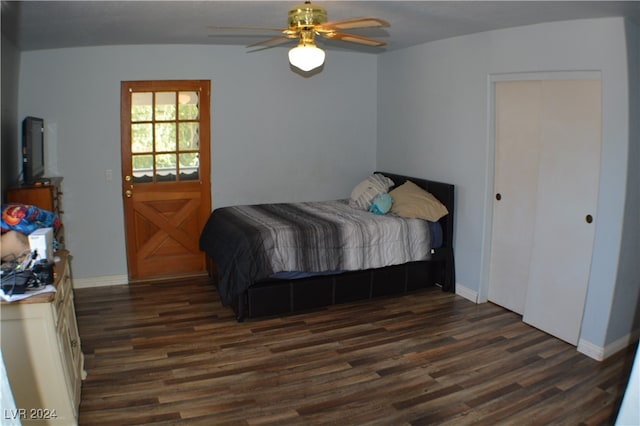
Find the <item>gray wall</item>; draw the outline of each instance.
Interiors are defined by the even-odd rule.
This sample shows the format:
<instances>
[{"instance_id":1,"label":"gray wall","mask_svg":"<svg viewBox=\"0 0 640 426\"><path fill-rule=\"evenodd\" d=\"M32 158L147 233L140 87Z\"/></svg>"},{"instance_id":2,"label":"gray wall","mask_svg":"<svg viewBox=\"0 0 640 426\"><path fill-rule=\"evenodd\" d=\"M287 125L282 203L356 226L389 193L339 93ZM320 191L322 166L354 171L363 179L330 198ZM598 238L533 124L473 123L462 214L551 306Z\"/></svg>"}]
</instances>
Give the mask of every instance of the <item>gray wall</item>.
<instances>
[{"instance_id":1,"label":"gray wall","mask_svg":"<svg viewBox=\"0 0 640 426\"><path fill-rule=\"evenodd\" d=\"M629 83L625 21L617 18L542 24L482 33L440 41L385 54L379 60L378 85L378 168L423 176L457 184L455 242L457 281L461 288L483 301L487 299L493 177L493 141L491 137L490 77L502 74L565 71L601 71L603 83L603 138L599 196L594 253L581 335L582 343L602 351L607 344L630 333L628 317L636 312L637 281L631 299L617 299L619 312L627 318L626 323L608 331L619 269L629 271L629 259L621 266L618 262L621 246L629 167L638 162L629 158ZM637 242L638 226L626 221L624 231L635 232Z\"/></svg>"},{"instance_id":2,"label":"gray wall","mask_svg":"<svg viewBox=\"0 0 640 426\"><path fill-rule=\"evenodd\" d=\"M211 134L213 207L234 204L348 197L353 186L375 168L376 114L376 57L368 54L328 51L324 71L308 79L290 71L285 47L249 53L241 46L182 46L168 45L77 48L23 52L20 79L20 116L35 115L46 119L47 174L64 176L64 219L67 243L74 256L74 274L77 282L94 277L116 276L117 280L126 280L126 265L120 166L120 82L124 80L208 79L212 81L212 107ZM106 182L105 170L113 170L113 182Z\"/></svg>"},{"instance_id":3,"label":"gray wall","mask_svg":"<svg viewBox=\"0 0 640 426\"><path fill-rule=\"evenodd\" d=\"M638 163L640 159L640 26L627 21L627 46L629 70L629 114L630 120L627 177L627 186L621 247L616 285L608 328L608 342L623 336L622 332L626 330L630 331L640 329L640 309L630 310L629 306L640 307L640 168Z\"/></svg>"}]
</instances>

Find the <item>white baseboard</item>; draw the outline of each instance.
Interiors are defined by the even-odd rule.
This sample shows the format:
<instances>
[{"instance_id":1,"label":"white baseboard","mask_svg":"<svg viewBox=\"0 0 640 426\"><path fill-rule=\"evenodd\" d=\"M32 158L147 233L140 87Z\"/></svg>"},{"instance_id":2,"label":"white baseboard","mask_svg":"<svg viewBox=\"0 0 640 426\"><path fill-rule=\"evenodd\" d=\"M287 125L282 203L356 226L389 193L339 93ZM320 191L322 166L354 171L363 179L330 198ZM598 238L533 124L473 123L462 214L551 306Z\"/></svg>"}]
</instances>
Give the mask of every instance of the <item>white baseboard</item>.
<instances>
[{"instance_id":1,"label":"white baseboard","mask_svg":"<svg viewBox=\"0 0 640 426\"><path fill-rule=\"evenodd\" d=\"M478 294L477 292L466 287L458 283L456 283L455 290L456 290L456 294L461 296L475 303L478 303Z\"/></svg>"},{"instance_id":2,"label":"white baseboard","mask_svg":"<svg viewBox=\"0 0 640 426\"><path fill-rule=\"evenodd\" d=\"M577 350L585 355L586 355L595 360L600 361L604 360L604 348L587 341L581 338L578 343Z\"/></svg>"},{"instance_id":3,"label":"white baseboard","mask_svg":"<svg viewBox=\"0 0 640 426\"><path fill-rule=\"evenodd\" d=\"M128 275L114 275L112 276L104 276L84 278L73 278L73 287L77 289L78 288L85 288L100 287L118 285L124 285L128 284Z\"/></svg>"},{"instance_id":4,"label":"white baseboard","mask_svg":"<svg viewBox=\"0 0 640 426\"><path fill-rule=\"evenodd\" d=\"M636 330L603 347L594 344L583 339L579 340L577 348L578 351L598 361L602 361L639 340L640 336L640 330Z\"/></svg>"}]
</instances>

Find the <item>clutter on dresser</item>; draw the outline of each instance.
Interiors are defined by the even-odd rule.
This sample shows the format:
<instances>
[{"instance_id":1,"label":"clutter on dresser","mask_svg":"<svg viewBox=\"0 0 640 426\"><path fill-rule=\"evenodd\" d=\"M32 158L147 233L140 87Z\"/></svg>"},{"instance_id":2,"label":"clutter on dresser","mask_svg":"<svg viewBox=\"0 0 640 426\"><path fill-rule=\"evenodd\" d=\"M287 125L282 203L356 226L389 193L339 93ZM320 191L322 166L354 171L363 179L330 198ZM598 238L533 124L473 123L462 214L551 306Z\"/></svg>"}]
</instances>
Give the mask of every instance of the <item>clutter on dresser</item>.
<instances>
[{"instance_id":1,"label":"clutter on dresser","mask_svg":"<svg viewBox=\"0 0 640 426\"><path fill-rule=\"evenodd\" d=\"M2 215L1 228L3 234L9 230L17 230L27 235L37 228L46 227L52 227L54 238L54 250L61 250L65 249L64 230L62 223L62 216L64 212L62 208L62 177L39 178L37 183L25 183L9 188L6 193L6 204L2 204Z\"/></svg>"},{"instance_id":2,"label":"clutter on dresser","mask_svg":"<svg viewBox=\"0 0 640 426\"><path fill-rule=\"evenodd\" d=\"M2 261L0 268L0 296L3 300L11 302L24 299L39 294L56 291L52 284L54 280L54 265L52 228L39 228L27 236L27 241L18 235L12 234L3 234L2 241L3 246Z\"/></svg>"}]
</instances>

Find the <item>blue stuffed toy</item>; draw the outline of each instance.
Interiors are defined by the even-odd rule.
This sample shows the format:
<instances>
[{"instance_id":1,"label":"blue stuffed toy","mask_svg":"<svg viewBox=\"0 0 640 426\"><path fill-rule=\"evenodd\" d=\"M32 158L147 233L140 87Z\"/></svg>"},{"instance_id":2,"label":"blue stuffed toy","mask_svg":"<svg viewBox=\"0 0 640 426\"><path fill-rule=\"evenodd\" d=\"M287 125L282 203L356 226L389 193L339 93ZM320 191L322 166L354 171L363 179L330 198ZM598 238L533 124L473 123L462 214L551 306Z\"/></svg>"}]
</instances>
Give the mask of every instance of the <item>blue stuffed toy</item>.
<instances>
[{"instance_id":1,"label":"blue stuffed toy","mask_svg":"<svg viewBox=\"0 0 640 426\"><path fill-rule=\"evenodd\" d=\"M387 192L376 197L373 202L369 210L369 211L374 213L378 215L382 215L386 214L390 210L393 203L393 199Z\"/></svg>"}]
</instances>

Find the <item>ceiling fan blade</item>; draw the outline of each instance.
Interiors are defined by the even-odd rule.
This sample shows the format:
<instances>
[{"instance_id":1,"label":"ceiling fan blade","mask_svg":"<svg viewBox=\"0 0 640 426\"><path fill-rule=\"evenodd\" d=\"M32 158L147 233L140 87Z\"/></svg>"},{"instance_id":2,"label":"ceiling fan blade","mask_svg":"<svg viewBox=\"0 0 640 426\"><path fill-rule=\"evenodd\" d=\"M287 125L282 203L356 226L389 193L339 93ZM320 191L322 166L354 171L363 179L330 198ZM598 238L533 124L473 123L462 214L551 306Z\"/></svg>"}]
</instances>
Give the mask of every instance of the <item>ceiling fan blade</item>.
<instances>
[{"instance_id":1,"label":"ceiling fan blade","mask_svg":"<svg viewBox=\"0 0 640 426\"><path fill-rule=\"evenodd\" d=\"M376 18L360 18L358 19L354 19L342 21L331 22L327 22L320 25L315 28L319 31L327 30L332 31L351 29L378 28L385 28L390 27L390 24L386 21Z\"/></svg>"},{"instance_id":2,"label":"ceiling fan blade","mask_svg":"<svg viewBox=\"0 0 640 426\"><path fill-rule=\"evenodd\" d=\"M207 36L208 38L219 39L246 39L251 38L251 39L268 37L268 35L264 34L208 34Z\"/></svg>"},{"instance_id":3,"label":"ceiling fan blade","mask_svg":"<svg viewBox=\"0 0 640 426\"><path fill-rule=\"evenodd\" d=\"M277 37L269 39L256 43L247 46L247 48L260 47L258 46L269 47L274 46L288 42L289 42L293 39L291 37L283 36L279 36L281 37Z\"/></svg>"},{"instance_id":4,"label":"ceiling fan blade","mask_svg":"<svg viewBox=\"0 0 640 426\"><path fill-rule=\"evenodd\" d=\"M283 32L288 30L281 28L263 27L238 26L237 26L208 26L207 28L215 31L220 30L240 30L263 31L268 31Z\"/></svg>"},{"instance_id":5,"label":"ceiling fan blade","mask_svg":"<svg viewBox=\"0 0 640 426\"><path fill-rule=\"evenodd\" d=\"M325 34L321 33L319 34L323 37L330 39L350 42L364 45L377 47L386 46L387 44L386 42L378 40L351 34L332 32L330 32Z\"/></svg>"}]
</instances>

